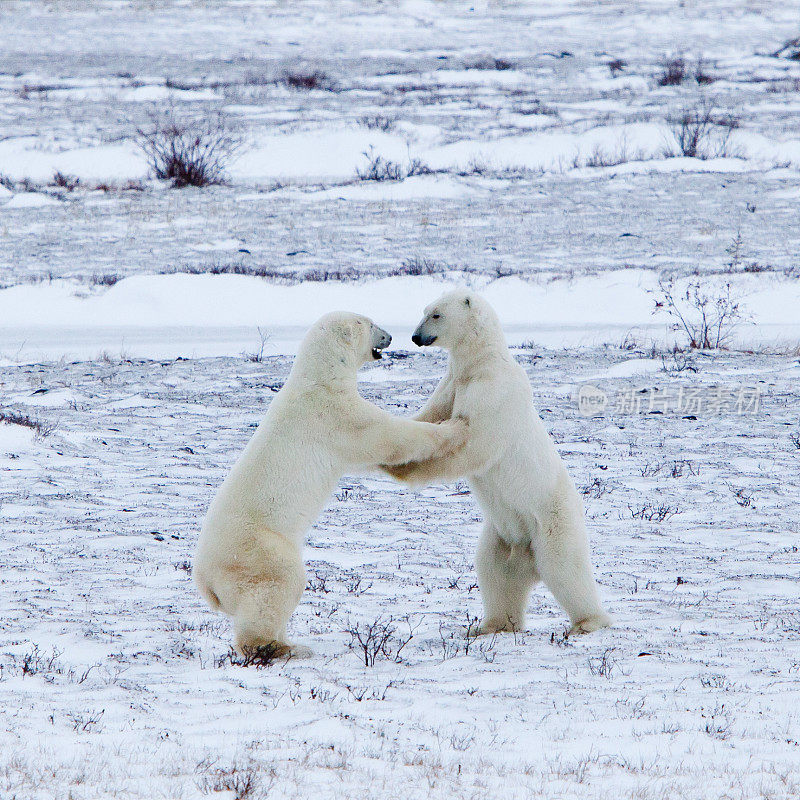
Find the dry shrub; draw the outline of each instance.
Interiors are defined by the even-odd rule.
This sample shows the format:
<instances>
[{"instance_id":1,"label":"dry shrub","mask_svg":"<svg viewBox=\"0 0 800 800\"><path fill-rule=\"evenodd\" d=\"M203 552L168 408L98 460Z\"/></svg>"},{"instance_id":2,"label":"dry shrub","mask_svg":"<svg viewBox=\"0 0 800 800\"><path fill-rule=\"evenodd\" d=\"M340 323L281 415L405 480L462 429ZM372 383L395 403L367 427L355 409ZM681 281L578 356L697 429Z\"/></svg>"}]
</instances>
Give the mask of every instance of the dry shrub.
<instances>
[{"instance_id":1,"label":"dry shrub","mask_svg":"<svg viewBox=\"0 0 800 800\"><path fill-rule=\"evenodd\" d=\"M153 115L149 127L137 129L137 143L144 152L155 176L160 179L172 180L174 187L196 186L200 187L222 183L228 162L243 146L242 137L222 113L199 119L179 118L172 109L161 115Z\"/></svg>"}]
</instances>

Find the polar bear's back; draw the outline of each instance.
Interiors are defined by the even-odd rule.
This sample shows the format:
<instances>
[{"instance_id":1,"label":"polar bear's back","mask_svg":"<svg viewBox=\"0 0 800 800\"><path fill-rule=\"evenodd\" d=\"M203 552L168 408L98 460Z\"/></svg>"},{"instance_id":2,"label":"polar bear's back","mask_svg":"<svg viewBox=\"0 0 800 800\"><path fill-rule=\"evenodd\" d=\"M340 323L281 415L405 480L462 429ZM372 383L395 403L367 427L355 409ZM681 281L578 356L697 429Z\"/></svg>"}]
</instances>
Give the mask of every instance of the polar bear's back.
<instances>
[{"instance_id":1,"label":"polar bear's back","mask_svg":"<svg viewBox=\"0 0 800 800\"><path fill-rule=\"evenodd\" d=\"M250 536L253 530L266 528L294 540L302 537L320 513L337 482L340 468L330 448L329 431L325 431L324 420L300 398L282 397L283 390L274 400L268 412L222 485L209 510L204 528L226 529L228 538L235 535Z\"/></svg>"}]
</instances>

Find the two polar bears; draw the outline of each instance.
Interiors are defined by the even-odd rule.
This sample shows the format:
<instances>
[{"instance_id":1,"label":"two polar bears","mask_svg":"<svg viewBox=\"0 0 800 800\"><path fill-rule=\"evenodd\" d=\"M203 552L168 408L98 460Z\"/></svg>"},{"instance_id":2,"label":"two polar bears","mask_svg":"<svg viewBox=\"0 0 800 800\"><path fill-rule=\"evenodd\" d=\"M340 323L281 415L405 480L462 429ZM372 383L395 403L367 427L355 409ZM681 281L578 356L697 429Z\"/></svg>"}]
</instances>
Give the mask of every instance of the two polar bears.
<instances>
[{"instance_id":1,"label":"two polar bears","mask_svg":"<svg viewBox=\"0 0 800 800\"><path fill-rule=\"evenodd\" d=\"M473 293L453 292L428 307L413 339L420 346L435 344L450 350L449 371L415 421L395 418L359 397L356 382L357 368L377 358L392 338L366 318L342 313L325 316L307 334L288 379L213 502L204 523L194 566L194 580L210 605L233 617L238 650L267 646L280 653L306 654L306 649L286 643L286 625L306 584L301 555L304 535L322 509L338 480L346 471L380 464L394 476L413 484L466 476L487 517L479 543L477 569L485 610L479 633L521 629L530 589L541 578L568 613L575 631L588 632L611 623L600 604L592 573L580 499L535 410L527 377L508 352L497 315L483 299Z\"/></svg>"}]
</instances>

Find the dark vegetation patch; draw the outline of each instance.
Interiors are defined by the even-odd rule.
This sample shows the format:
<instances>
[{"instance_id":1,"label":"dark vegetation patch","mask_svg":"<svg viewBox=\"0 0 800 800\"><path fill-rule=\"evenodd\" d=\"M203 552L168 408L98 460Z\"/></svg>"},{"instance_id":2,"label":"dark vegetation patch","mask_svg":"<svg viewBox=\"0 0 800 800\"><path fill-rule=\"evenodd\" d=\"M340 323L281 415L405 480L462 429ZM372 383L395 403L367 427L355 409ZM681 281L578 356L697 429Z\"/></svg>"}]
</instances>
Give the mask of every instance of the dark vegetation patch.
<instances>
[{"instance_id":1,"label":"dark vegetation patch","mask_svg":"<svg viewBox=\"0 0 800 800\"><path fill-rule=\"evenodd\" d=\"M331 84L327 75L321 71L316 70L309 72L285 72L281 81L290 88L300 90L326 90L331 88Z\"/></svg>"},{"instance_id":2,"label":"dark vegetation patch","mask_svg":"<svg viewBox=\"0 0 800 800\"><path fill-rule=\"evenodd\" d=\"M172 185L179 188L189 186L200 187L223 183L226 168L231 158L237 154L243 145L243 138L222 113L203 118L180 118L172 108L162 114L153 114L149 125L136 130L136 141L146 156L151 170L157 178L172 181Z\"/></svg>"},{"instance_id":3,"label":"dark vegetation patch","mask_svg":"<svg viewBox=\"0 0 800 800\"><path fill-rule=\"evenodd\" d=\"M702 56L698 58L693 68L683 56L676 56L664 60L661 65L662 69L657 81L658 86L678 86L692 80L698 85L708 85L717 80L707 70L705 61Z\"/></svg>"},{"instance_id":4,"label":"dark vegetation patch","mask_svg":"<svg viewBox=\"0 0 800 800\"><path fill-rule=\"evenodd\" d=\"M262 278L282 285L294 285L305 282L353 282L366 279L377 279L389 277L441 275L451 273L460 273L466 275L486 275L496 278L508 277L513 275L524 276L521 271L503 267L499 265L494 268L480 269L466 265L455 266L436 260L418 256L405 258L398 266L380 270L369 271L352 267L285 269L260 265L248 265L239 263L200 265L182 265L164 270L160 274L183 274L242 275Z\"/></svg>"},{"instance_id":5,"label":"dark vegetation patch","mask_svg":"<svg viewBox=\"0 0 800 800\"><path fill-rule=\"evenodd\" d=\"M43 437L48 435L54 431L56 426L32 418L27 415L13 411L0 411L0 423L16 425L33 430L36 434Z\"/></svg>"},{"instance_id":6,"label":"dark vegetation patch","mask_svg":"<svg viewBox=\"0 0 800 800\"><path fill-rule=\"evenodd\" d=\"M515 64L503 58L494 58L490 57L471 62L465 65L465 69L469 70L502 71L510 70L515 68Z\"/></svg>"}]
</instances>

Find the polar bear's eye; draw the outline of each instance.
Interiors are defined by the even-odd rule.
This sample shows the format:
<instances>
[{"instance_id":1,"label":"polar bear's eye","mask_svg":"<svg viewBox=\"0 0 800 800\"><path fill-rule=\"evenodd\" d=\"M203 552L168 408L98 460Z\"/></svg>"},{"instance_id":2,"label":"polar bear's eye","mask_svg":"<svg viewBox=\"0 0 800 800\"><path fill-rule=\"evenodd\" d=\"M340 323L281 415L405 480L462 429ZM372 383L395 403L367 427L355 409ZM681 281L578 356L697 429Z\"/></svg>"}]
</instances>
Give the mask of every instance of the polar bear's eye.
<instances>
[{"instance_id":1,"label":"polar bear's eye","mask_svg":"<svg viewBox=\"0 0 800 800\"><path fill-rule=\"evenodd\" d=\"M440 318L440 314L437 313L432 315L432 319L438 319Z\"/></svg>"}]
</instances>

